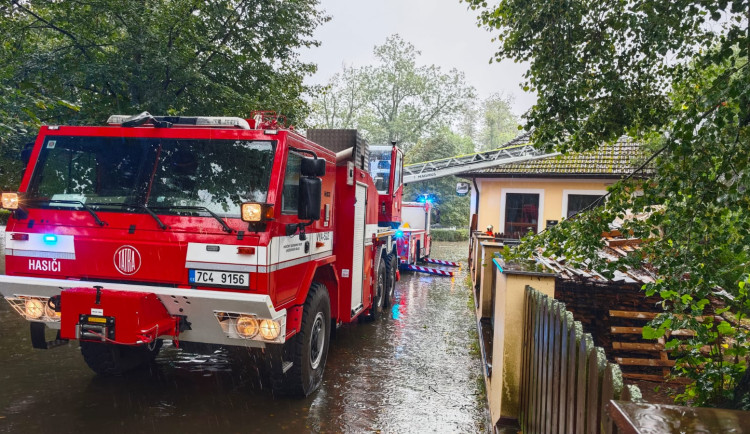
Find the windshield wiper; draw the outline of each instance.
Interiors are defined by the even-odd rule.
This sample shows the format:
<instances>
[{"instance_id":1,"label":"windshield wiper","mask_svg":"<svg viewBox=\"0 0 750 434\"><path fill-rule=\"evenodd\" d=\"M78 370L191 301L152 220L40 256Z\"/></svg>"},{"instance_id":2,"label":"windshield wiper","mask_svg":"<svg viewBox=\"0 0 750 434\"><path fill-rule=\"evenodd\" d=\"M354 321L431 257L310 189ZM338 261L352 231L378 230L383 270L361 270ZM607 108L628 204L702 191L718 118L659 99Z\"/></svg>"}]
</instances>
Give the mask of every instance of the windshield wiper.
<instances>
[{"instance_id":1,"label":"windshield wiper","mask_svg":"<svg viewBox=\"0 0 750 434\"><path fill-rule=\"evenodd\" d=\"M155 220L160 228L160 229L165 230L169 227L163 223L158 216L158 215L145 205L141 204L139 205L135 205L122 202L112 202L110 203L90 203L90 205L103 206L117 206L133 208L143 210Z\"/></svg>"},{"instance_id":2,"label":"windshield wiper","mask_svg":"<svg viewBox=\"0 0 750 434\"><path fill-rule=\"evenodd\" d=\"M98 216L93 209L91 209L88 205L81 201L77 200L48 199L43 199L39 202L58 203L74 204L79 205L93 217L99 226L103 226L106 224Z\"/></svg>"},{"instance_id":3,"label":"windshield wiper","mask_svg":"<svg viewBox=\"0 0 750 434\"><path fill-rule=\"evenodd\" d=\"M205 211L209 214L222 225L224 231L228 233L232 233L234 231L226 223L222 218L208 208L203 206L169 206L163 207L152 207L158 209L177 209Z\"/></svg>"},{"instance_id":4,"label":"windshield wiper","mask_svg":"<svg viewBox=\"0 0 750 434\"><path fill-rule=\"evenodd\" d=\"M154 218L158 225L162 230L166 230L168 228L160 219L157 214L145 205L142 205L139 207L152 217Z\"/></svg>"}]
</instances>

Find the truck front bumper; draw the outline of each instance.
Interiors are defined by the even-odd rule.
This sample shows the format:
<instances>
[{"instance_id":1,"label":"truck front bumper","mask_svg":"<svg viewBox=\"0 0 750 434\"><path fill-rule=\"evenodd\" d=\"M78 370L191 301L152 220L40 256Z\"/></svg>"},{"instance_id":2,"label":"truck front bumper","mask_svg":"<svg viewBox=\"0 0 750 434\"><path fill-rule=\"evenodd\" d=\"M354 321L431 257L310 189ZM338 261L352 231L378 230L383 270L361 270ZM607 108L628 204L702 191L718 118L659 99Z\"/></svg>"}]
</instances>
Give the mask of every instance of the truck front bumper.
<instances>
[{"instance_id":1,"label":"truck front bumper","mask_svg":"<svg viewBox=\"0 0 750 434\"><path fill-rule=\"evenodd\" d=\"M0 275L0 294L8 300L20 314L30 321L45 323L50 328L60 328L60 316L65 314L65 305L60 307L61 313L55 317L54 313L43 314L38 318L29 318L18 305L30 299L45 300L59 295L65 290L75 288L91 288L100 287L104 290L110 290L143 293L151 293L157 296L169 314L178 317L184 317L189 324L189 328L179 333L179 339L185 341L223 345L257 347L263 348L268 344L281 344L285 342L287 309L276 310L269 295L221 291L213 291L124 284ZM264 339L260 335L244 338L237 333L234 321L241 316L255 318L259 321L266 319L275 321L280 328L277 338L270 340ZM174 336L162 336L169 339ZM41 309L47 307L40 304ZM106 316L107 312L101 314Z\"/></svg>"}]
</instances>

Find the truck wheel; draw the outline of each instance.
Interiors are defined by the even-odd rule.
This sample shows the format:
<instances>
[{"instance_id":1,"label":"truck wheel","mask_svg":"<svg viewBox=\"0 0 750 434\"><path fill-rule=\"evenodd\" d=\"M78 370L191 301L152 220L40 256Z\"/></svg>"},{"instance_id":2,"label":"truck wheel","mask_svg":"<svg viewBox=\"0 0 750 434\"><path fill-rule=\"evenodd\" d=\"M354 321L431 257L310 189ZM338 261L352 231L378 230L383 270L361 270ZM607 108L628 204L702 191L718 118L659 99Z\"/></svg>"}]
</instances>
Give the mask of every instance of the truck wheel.
<instances>
[{"instance_id":1,"label":"truck wheel","mask_svg":"<svg viewBox=\"0 0 750 434\"><path fill-rule=\"evenodd\" d=\"M416 264L422 261L421 250L421 242L419 239L416 243L415 258L415 264Z\"/></svg>"},{"instance_id":2,"label":"truck wheel","mask_svg":"<svg viewBox=\"0 0 750 434\"><path fill-rule=\"evenodd\" d=\"M304 306L300 330L288 343L287 356L294 363L287 373L282 375L281 381L274 381L274 390L285 395L307 396L316 390L320 385L322 381L330 339L331 314L330 309L330 300L327 288L322 283L314 282L311 287Z\"/></svg>"},{"instance_id":3,"label":"truck wheel","mask_svg":"<svg viewBox=\"0 0 750 434\"><path fill-rule=\"evenodd\" d=\"M394 301L394 297L396 284L396 272L398 268L398 261L397 256L393 253L389 254L391 255L386 256L386 281L387 281L385 294L384 301L384 306L391 306Z\"/></svg>"},{"instance_id":4,"label":"truck wheel","mask_svg":"<svg viewBox=\"0 0 750 434\"><path fill-rule=\"evenodd\" d=\"M381 316L383 309L387 285L386 263L382 256L379 261L377 277L375 285L375 293L373 299L371 309L366 319L375 320Z\"/></svg>"},{"instance_id":5,"label":"truck wheel","mask_svg":"<svg viewBox=\"0 0 750 434\"><path fill-rule=\"evenodd\" d=\"M158 353L162 345L162 341L158 339L155 345L151 350L147 345L135 346L120 345L114 344L83 341L80 342L80 348L85 362L93 371L99 375L106 376L118 376L138 368L152 362Z\"/></svg>"}]
</instances>

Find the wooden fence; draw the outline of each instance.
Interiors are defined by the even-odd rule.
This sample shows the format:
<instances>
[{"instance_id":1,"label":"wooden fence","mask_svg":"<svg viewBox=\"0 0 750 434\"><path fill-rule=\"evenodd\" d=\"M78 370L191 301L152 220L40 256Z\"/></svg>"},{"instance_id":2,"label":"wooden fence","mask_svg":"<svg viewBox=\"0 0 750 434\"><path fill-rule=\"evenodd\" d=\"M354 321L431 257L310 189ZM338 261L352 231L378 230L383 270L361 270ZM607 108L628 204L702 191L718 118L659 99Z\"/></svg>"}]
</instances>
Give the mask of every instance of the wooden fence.
<instances>
[{"instance_id":1,"label":"wooden fence","mask_svg":"<svg viewBox=\"0 0 750 434\"><path fill-rule=\"evenodd\" d=\"M526 285L523 339L520 408L519 421L524 433L613 433L616 429L607 412L607 403L612 399L623 401L639 401L641 396L640 391L636 386L624 386L620 368L615 364L607 362L604 349L594 346L591 335L583 332L582 327L565 308L563 304Z\"/></svg>"}]
</instances>

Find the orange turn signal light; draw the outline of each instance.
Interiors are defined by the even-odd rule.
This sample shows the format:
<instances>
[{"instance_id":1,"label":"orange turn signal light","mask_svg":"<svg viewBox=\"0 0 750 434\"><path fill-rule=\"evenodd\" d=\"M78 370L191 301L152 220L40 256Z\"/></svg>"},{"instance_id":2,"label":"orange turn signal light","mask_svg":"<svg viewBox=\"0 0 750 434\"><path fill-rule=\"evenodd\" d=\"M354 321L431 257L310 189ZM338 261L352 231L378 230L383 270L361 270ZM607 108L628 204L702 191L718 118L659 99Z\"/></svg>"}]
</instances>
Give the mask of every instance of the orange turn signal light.
<instances>
[{"instance_id":1,"label":"orange turn signal light","mask_svg":"<svg viewBox=\"0 0 750 434\"><path fill-rule=\"evenodd\" d=\"M243 221L250 222L261 222L273 219L274 213L273 206L271 205L256 203L243 203L241 206L241 217Z\"/></svg>"},{"instance_id":2,"label":"orange turn signal light","mask_svg":"<svg viewBox=\"0 0 750 434\"><path fill-rule=\"evenodd\" d=\"M252 255L255 254L256 250L255 247L237 247L237 253L240 254Z\"/></svg>"}]
</instances>

